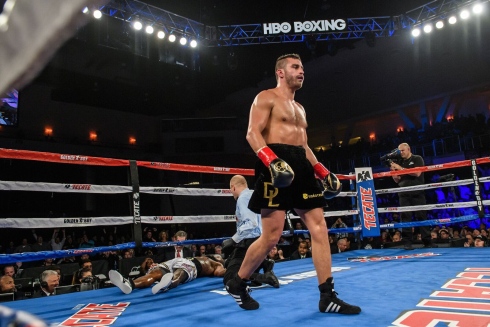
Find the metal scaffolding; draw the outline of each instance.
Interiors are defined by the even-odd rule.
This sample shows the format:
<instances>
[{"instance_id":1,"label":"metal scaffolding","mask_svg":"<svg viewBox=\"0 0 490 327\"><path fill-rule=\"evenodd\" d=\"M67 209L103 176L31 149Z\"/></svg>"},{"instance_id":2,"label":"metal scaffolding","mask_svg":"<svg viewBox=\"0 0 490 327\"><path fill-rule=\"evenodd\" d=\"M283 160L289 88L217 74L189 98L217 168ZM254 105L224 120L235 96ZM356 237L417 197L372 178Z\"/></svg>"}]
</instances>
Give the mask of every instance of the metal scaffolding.
<instances>
[{"instance_id":1,"label":"metal scaffolding","mask_svg":"<svg viewBox=\"0 0 490 327\"><path fill-rule=\"evenodd\" d=\"M199 41L206 46L233 46L278 43L305 42L309 40L321 41L389 37L395 35L397 30L409 29L433 20L444 19L462 8L476 3L488 2L488 0L481 1L477 0L434 0L424 5L396 16L390 16L355 18L346 18L346 28L341 31L270 35L265 35L262 24L250 24L215 26L208 26L198 22L136 0L112 0L106 5L99 9L106 15L121 19L130 23L137 19L146 24L151 25L156 29L160 29L167 33L178 33Z\"/></svg>"}]
</instances>

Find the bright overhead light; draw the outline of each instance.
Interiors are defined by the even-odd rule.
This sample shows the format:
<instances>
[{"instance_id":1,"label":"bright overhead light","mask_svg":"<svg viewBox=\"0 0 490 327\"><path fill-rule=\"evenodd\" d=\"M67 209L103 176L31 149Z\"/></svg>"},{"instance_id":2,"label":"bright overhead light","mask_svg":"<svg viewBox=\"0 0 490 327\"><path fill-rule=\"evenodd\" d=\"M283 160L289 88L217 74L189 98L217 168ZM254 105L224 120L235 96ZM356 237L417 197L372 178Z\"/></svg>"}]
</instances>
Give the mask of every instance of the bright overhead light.
<instances>
[{"instance_id":1,"label":"bright overhead light","mask_svg":"<svg viewBox=\"0 0 490 327\"><path fill-rule=\"evenodd\" d=\"M102 14L100 10L95 10L93 13L94 18L99 19L102 17Z\"/></svg>"},{"instance_id":2,"label":"bright overhead light","mask_svg":"<svg viewBox=\"0 0 490 327\"><path fill-rule=\"evenodd\" d=\"M191 40L190 45L192 48L198 47L197 46L197 41L195 40Z\"/></svg>"},{"instance_id":3,"label":"bright overhead light","mask_svg":"<svg viewBox=\"0 0 490 327\"><path fill-rule=\"evenodd\" d=\"M174 42L176 40L176 36L172 34L171 34L168 39L169 39L170 42Z\"/></svg>"},{"instance_id":4,"label":"bright overhead light","mask_svg":"<svg viewBox=\"0 0 490 327\"><path fill-rule=\"evenodd\" d=\"M475 4L472 9L473 13L478 14L482 13L483 9L483 8L482 4Z\"/></svg>"},{"instance_id":5,"label":"bright overhead light","mask_svg":"<svg viewBox=\"0 0 490 327\"><path fill-rule=\"evenodd\" d=\"M152 26L148 25L145 30L147 34L152 34L154 32L154 28Z\"/></svg>"},{"instance_id":6,"label":"bright overhead light","mask_svg":"<svg viewBox=\"0 0 490 327\"><path fill-rule=\"evenodd\" d=\"M441 19L441 21L436 22L436 25L435 23L436 28L440 29L444 27L444 23Z\"/></svg>"},{"instance_id":7,"label":"bright overhead light","mask_svg":"<svg viewBox=\"0 0 490 327\"><path fill-rule=\"evenodd\" d=\"M82 11L84 14L87 14L89 11L88 7L84 7Z\"/></svg>"},{"instance_id":8,"label":"bright overhead light","mask_svg":"<svg viewBox=\"0 0 490 327\"><path fill-rule=\"evenodd\" d=\"M157 34L157 37L161 39L163 39L165 37L165 33L163 31L159 31Z\"/></svg>"},{"instance_id":9,"label":"bright overhead light","mask_svg":"<svg viewBox=\"0 0 490 327\"><path fill-rule=\"evenodd\" d=\"M143 26L141 22L137 21L136 20L133 24L134 29L139 30L141 30Z\"/></svg>"},{"instance_id":10,"label":"bright overhead light","mask_svg":"<svg viewBox=\"0 0 490 327\"><path fill-rule=\"evenodd\" d=\"M187 39L185 37L181 37L179 41L181 45L185 45L187 43Z\"/></svg>"},{"instance_id":11,"label":"bright overhead light","mask_svg":"<svg viewBox=\"0 0 490 327\"><path fill-rule=\"evenodd\" d=\"M423 29L425 33L430 33L432 30L432 25L430 24L428 24L424 26Z\"/></svg>"},{"instance_id":12,"label":"bright overhead light","mask_svg":"<svg viewBox=\"0 0 490 327\"><path fill-rule=\"evenodd\" d=\"M457 18L455 16L451 16L448 20L449 24L455 24L457 22Z\"/></svg>"},{"instance_id":13,"label":"bright overhead light","mask_svg":"<svg viewBox=\"0 0 490 327\"><path fill-rule=\"evenodd\" d=\"M411 33L413 37L417 37L419 36L421 32L419 28L414 28L416 29L413 29Z\"/></svg>"},{"instance_id":14,"label":"bright overhead light","mask_svg":"<svg viewBox=\"0 0 490 327\"><path fill-rule=\"evenodd\" d=\"M467 10L463 10L462 12L461 10L460 16L462 19L466 19L469 18L470 14L471 13Z\"/></svg>"}]
</instances>

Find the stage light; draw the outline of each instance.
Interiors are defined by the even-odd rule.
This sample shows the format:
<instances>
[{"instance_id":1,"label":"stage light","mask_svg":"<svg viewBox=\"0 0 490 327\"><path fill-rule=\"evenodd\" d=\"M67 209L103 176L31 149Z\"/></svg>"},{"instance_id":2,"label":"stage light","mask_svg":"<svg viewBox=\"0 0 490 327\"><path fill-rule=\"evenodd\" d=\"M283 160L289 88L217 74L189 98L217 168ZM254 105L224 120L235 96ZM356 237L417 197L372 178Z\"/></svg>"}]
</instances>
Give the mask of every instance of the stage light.
<instances>
[{"instance_id":1,"label":"stage light","mask_svg":"<svg viewBox=\"0 0 490 327\"><path fill-rule=\"evenodd\" d=\"M181 45L185 45L187 43L187 39L185 37L181 37L179 41Z\"/></svg>"},{"instance_id":2,"label":"stage light","mask_svg":"<svg viewBox=\"0 0 490 327\"><path fill-rule=\"evenodd\" d=\"M435 25L437 29L440 29L444 27L444 23L441 19L440 21L437 21Z\"/></svg>"},{"instance_id":3,"label":"stage light","mask_svg":"<svg viewBox=\"0 0 490 327\"><path fill-rule=\"evenodd\" d=\"M170 42L175 42L176 38L176 36L172 34L171 34L168 39L169 39Z\"/></svg>"},{"instance_id":4,"label":"stage light","mask_svg":"<svg viewBox=\"0 0 490 327\"><path fill-rule=\"evenodd\" d=\"M197 46L197 41L195 40L191 40L190 45L192 48L196 48Z\"/></svg>"},{"instance_id":5,"label":"stage light","mask_svg":"<svg viewBox=\"0 0 490 327\"><path fill-rule=\"evenodd\" d=\"M466 10L461 11L460 16L460 18L465 19L469 18L470 14L468 10L464 9Z\"/></svg>"},{"instance_id":6,"label":"stage light","mask_svg":"<svg viewBox=\"0 0 490 327\"><path fill-rule=\"evenodd\" d=\"M129 144L132 145L136 145L136 138L132 137L129 137Z\"/></svg>"},{"instance_id":7,"label":"stage light","mask_svg":"<svg viewBox=\"0 0 490 327\"><path fill-rule=\"evenodd\" d=\"M154 32L154 28L152 26L148 25L145 30L147 34L152 34Z\"/></svg>"},{"instance_id":8,"label":"stage light","mask_svg":"<svg viewBox=\"0 0 490 327\"><path fill-rule=\"evenodd\" d=\"M141 30L143 25L142 24L141 22L137 21L136 20L133 24L134 29L137 30Z\"/></svg>"},{"instance_id":9,"label":"stage light","mask_svg":"<svg viewBox=\"0 0 490 327\"><path fill-rule=\"evenodd\" d=\"M413 37L417 37L419 36L421 32L419 28L416 28L411 31L413 32L411 32Z\"/></svg>"},{"instance_id":10,"label":"stage light","mask_svg":"<svg viewBox=\"0 0 490 327\"><path fill-rule=\"evenodd\" d=\"M97 133L95 132L91 132L90 131L89 136L90 141L97 141Z\"/></svg>"},{"instance_id":11,"label":"stage light","mask_svg":"<svg viewBox=\"0 0 490 327\"><path fill-rule=\"evenodd\" d=\"M163 39L165 36L165 32L161 31L160 30L157 34L157 36L158 38Z\"/></svg>"},{"instance_id":12,"label":"stage light","mask_svg":"<svg viewBox=\"0 0 490 327\"><path fill-rule=\"evenodd\" d=\"M483 12L483 8L482 4L475 4L472 9L473 13L478 14L482 13Z\"/></svg>"},{"instance_id":13,"label":"stage light","mask_svg":"<svg viewBox=\"0 0 490 327\"><path fill-rule=\"evenodd\" d=\"M44 135L47 137L51 137L53 132L53 129L50 127L45 127L44 131Z\"/></svg>"},{"instance_id":14,"label":"stage light","mask_svg":"<svg viewBox=\"0 0 490 327\"><path fill-rule=\"evenodd\" d=\"M84 7L82 11L84 14L87 14L89 11L88 7Z\"/></svg>"},{"instance_id":15,"label":"stage light","mask_svg":"<svg viewBox=\"0 0 490 327\"><path fill-rule=\"evenodd\" d=\"M102 14L100 10L95 10L93 13L94 18L99 19L102 17Z\"/></svg>"},{"instance_id":16,"label":"stage light","mask_svg":"<svg viewBox=\"0 0 490 327\"><path fill-rule=\"evenodd\" d=\"M451 16L450 18L449 16L448 23L451 24L455 24L457 22L457 18L455 16Z\"/></svg>"},{"instance_id":17,"label":"stage light","mask_svg":"<svg viewBox=\"0 0 490 327\"><path fill-rule=\"evenodd\" d=\"M428 24L424 26L423 29L425 33L430 33L432 30L432 25L430 24Z\"/></svg>"}]
</instances>

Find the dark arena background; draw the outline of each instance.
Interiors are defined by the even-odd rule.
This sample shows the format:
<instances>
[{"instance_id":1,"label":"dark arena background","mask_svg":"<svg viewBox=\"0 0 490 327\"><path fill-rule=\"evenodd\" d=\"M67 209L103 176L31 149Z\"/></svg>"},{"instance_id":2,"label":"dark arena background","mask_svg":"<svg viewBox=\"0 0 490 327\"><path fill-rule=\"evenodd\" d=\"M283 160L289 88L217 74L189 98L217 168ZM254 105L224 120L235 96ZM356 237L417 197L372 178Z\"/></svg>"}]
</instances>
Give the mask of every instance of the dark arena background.
<instances>
[{"instance_id":1,"label":"dark arena background","mask_svg":"<svg viewBox=\"0 0 490 327\"><path fill-rule=\"evenodd\" d=\"M305 1L143 0L0 0L0 303L0 326L125 326L173 324L183 326L231 325L236 326L342 325L347 326L490 326L490 273L489 254L490 209L490 2L467 0L309 0ZM287 216L273 267L280 283L279 289L264 285L252 288L252 296L260 302L260 310L246 311L239 308L225 291L222 278L200 278L165 292L154 294L147 288L124 294L107 278L111 269L130 279L139 276L139 266L147 256L159 261L164 250L180 244L213 255L236 231L235 203L230 190L230 178L237 174L245 176L251 189L255 183L254 168L257 158L246 139L250 107L257 93L277 86L274 68L276 58L289 52L301 55L306 80L294 99L306 108L308 143L319 161L340 178L343 191L323 208L332 250L332 268L339 297L362 308L359 316L327 315L318 312L317 278L312 259L292 260L300 238L309 240L309 233L294 211ZM394 182L388 159L399 159L395 150L402 143L408 143L413 154L423 157L425 165L408 171L424 174L425 183L407 191L423 190L427 204L411 207L412 221L400 221L405 210L397 194L405 192ZM55 296L38 298L43 271L58 268L60 288ZM89 285L75 280L83 254L90 259L95 282ZM414 230L412 250L397 235L406 227ZM188 240L178 243L172 238L177 231L186 231ZM374 217L375 235L366 229L366 217ZM432 234L429 241L416 236L427 226ZM368 185L371 198L361 197L359 189ZM416 212L427 212L426 221L418 221ZM6 283L11 268L15 290Z\"/></svg>"}]
</instances>

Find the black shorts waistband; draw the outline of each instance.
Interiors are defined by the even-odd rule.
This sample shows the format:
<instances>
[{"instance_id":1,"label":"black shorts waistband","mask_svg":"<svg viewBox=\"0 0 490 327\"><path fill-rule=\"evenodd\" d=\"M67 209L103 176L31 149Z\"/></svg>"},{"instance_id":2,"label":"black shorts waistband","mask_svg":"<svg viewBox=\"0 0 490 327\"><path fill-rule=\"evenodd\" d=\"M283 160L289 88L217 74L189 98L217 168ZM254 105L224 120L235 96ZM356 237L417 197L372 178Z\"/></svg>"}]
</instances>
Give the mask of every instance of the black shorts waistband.
<instances>
[{"instance_id":1,"label":"black shorts waistband","mask_svg":"<svg viewBox=\"0 0 490 327\"><path fill-rule=\"evenodd\" d=\"M268 147L272 150L281 158L280 153L284 153L295 156L306 156L306 152L304 148L301 146L292 145L276 143L272 143L274 144L267 144Z\"/></svg>"},{"instance_id":2,"label":"black shorts waistband","mask_svg":"<svg viewBox=\"0 0 490 327\"><path fill-rule=\"evenodd\" d=\"M202 266L199 260L195 258L191 258L190 260L195 264L197 273L197 277L200 277L202 270Z\"/></svg>"}]
</instances>

